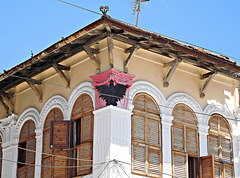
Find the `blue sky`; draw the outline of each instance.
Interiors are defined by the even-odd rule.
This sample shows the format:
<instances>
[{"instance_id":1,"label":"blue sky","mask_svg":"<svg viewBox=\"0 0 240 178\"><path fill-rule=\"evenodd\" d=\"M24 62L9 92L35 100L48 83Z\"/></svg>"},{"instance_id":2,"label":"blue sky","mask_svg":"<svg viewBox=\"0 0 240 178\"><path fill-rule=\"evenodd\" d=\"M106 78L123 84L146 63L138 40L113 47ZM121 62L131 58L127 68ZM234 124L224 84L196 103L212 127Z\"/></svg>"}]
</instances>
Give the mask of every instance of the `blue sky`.
<instances>
[{"instance_id":1,"label":"blue sky","mask_svg":"<svg viewBox=\"0 0 240 178\"><path fill-rule=\"evenodd\" d=\"M227 55L240 59L240 0L150 0L149 2L143 3L143 7L140 16L139 26L142 28L194 44L202 47L206 49L210 49L218 52ZM78 30L101 17L101 16L68 5L55 0L11 0L7 1L0 1L0 32L1 36L0 45L0 73L4 69L8 69L30 58L31 56L31 49L35 55L54 43ZM99 7L108 5L110 9L108 13L111 17L128 23L135 24L135 20L132 15L133 10L131 0L66 0L67 2L99 12Z\"/></svg>"}]
</instances>

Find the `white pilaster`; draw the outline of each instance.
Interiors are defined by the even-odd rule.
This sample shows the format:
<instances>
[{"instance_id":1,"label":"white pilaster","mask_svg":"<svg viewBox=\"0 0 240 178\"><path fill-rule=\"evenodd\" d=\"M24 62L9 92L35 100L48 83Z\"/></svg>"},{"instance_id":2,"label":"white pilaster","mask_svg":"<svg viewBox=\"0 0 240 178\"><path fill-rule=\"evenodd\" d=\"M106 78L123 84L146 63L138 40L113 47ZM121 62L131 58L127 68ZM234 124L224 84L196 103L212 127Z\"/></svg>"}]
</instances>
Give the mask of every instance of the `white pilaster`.
<instances>
[{"instance_id":1,"label":"white pilaster","mask_svg":"<svg viewBox=\"0 0 240 178\"><path fill-rule=\"evenodd\" d=\"M17 165L16 161L17 163L17 158L18 144L14 145L13 145L6 147L4 147L2 151L3 151L2 169L2 177L15 178L16 178Z\"/></svg>"},{"instance_id":2,"label":"white pilaster","mask_svg":"<svg viewBox=\"0 0 240 178\"><path fill-rule=\"evenodd\" d=\"M165 178L170 178L172 174L172 151L171 153L172 148L171 131L172 121L174 117L170 115L165 114L161 114L162 126L162 152L163 158L162 156L163 168L163 173L164 173L162 177Z\"/></svg>"},{"instance_id":3,"label":"white pilaster","mask_svg":"<svg viewBox=\"0 0 240 178\"><path fill-rule=\"evenodd\" d=\"M41 161L42 145L42 131L41 129L37 129L36 132L36 147L35 162L35 178L40 178L41 176Z\"/></svg>"},{"instance_id":4,"label":"white pilaster","mask_svg":"<svg viewBox=\"0 0 240 178\"><path fill-rule=\"evenodd\" d=\"M239 178L240 176L239 174L240 166L239 162L240 160L239 150L240 146L240 139L239 141L238 136L234 136L233 134L232 138L233 150L233 156L234 170L234 174L236 178Z\"/></svg>"},{"instance_id":5,"label":"white pilaster","mask_svg":"<svg viewBox=\"0 0 240 178\"><path fill-rule=\"evenodd\" d=\"M121 177L125 178L126 177L131 176L131 116L132 112L129 110L121 108L114 106L108 106L95 111L94 112L94 125L93 162L94 166L93 167L93 178L95 178L101 175L100 177L110 177L108 178L117 177ZM124 171L119 167L119 163L123 166ZM106 162L108 163L98 165L96 164ZM114 160L120 161L118 163L113 161Z\"/></svg>"},{"instance_id":6,"label":"white pilaster","mask_svg":"<svg viewBox=\"0 0 240 178\"><path fill-rule=\"evenodd\" d=\"M198 127L199 139L199 149L200 157L203 156L209 155L208 154L208 141L207 137L209 133L208 132L209 126L207 124L203 123L198 123Z\"/></svg>"}]
</instances>

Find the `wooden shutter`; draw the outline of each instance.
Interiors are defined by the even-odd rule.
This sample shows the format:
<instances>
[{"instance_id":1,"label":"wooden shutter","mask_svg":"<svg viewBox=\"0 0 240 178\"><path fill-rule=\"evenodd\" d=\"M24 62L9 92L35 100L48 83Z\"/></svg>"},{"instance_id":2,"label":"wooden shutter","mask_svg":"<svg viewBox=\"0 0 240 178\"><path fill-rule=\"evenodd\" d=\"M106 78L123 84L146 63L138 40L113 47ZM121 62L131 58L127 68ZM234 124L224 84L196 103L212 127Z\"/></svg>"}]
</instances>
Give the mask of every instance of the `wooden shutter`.
<instances>
[{"instance_id":1,"label":"wooden shutter","mask_svg":"<svg viewBox=\"0 0 240 178\"><path fill-rule=\"evenodd\" d=\"M77 153L78 153L76 158L80 160L77 162L77 175L81 175L91 173L92 169L92 161L86 161L88 160L92 160L92 144L91 142L89 143L84 143L79 145L77 149L78 150Z\"/></svg>"},{"instance_id":2,"label":"wooden shutter","mask_svg":"<svg viewBox=\"0 0 240 178\"><path fill-rule=\"evenodd\" d=\"M221 164L216 162L215 163L214 167L215 165L215 178L219 178L223 176L220 175L222 175L221 170Z\"/></svg>"},{"instance_id":3,"label":"wooden shutter","mask_svg":"<svg viewBox=\"0 0 240 178\"><path fill-rule=\"evenodd\" d=\"M2 139L0 135L0 159L1 157L0 162L0 176L1 178L2 165L2 157L3 159L2 155L3 157L2 150Z\"/></svg>"},{"instance_id":4,"label":"wooden shutter","mask_svg":"<svg viewBox=\"0 0 240 178\"><path fill-rule=\"evenodd\" d=\"M89 114L85 116L82 116L81 121L81 143L91 140L92 140L92 136L93 124L93 118L92 113Z\"/></svg>"},{"instance_id":5,"label":"wooden shutter","mask_svg":"<svg viewBox=\"0 0 240 178\"><path fill-rule=\"evenodd\" d=\"M41 178L50 178L51 176L51 167L50 167L52 164L51 165L52 157L49 157L42 160L42 167L43 165L41 173Z\"/></svg>"},{"instance_id":6,"label":"wooden shutter","mask_svg":"<svg viewBox=\"0 0 240 178\"><path fill-rule=\"evenodd\" d=\"M161 133L160 130L160 120L158 119L150 119L149 117L148 122L148 143L159 145L160 145L160 142L159 133Z\"/></svg>"},{"instance_id":7,"label":"wooden shutter","mask_svg":"<svg viewBox=\"0 0 240 178\"><path fill-rule=\"evenodd\" d=\"M174 123L173 126L173 145L172 143L173 147L173 150L177 150L184 151L184 127L183 125Z\"/></svg>"},{"instance_id":8,"label":"wooden shutter","mask_svg":"<svg viewBox=\"0 0 240 178\"><path fill-rule=\"evenodd\" d=\"M218 117L213 115L213 117L212 115L209 122L210 128L210 130L215 131L217 132L218 130Z\"/></svg>"},{"instance_id":9,"label":"wooden shutter","mask_svg":"<svg viewBox=\"0 0 240 178\"><path fill-rule=\"evenodd\" d=\"M197 154L198 152L198 139L197 141L198 136L197 129L188 127L186 129L186 134L187 148L187 152L189 153L193 153Z\"/></svg>"},{"instance_id":10,"label":"wooden shutter","mask_svg":"<svg viewBox=\"0 0 240 178\"><path fill-rule=\"evenodd\" d=\"M58 178L63 177L67 177L67 168L65 168L63 167L68 165L68 152L67 150L63 150L61 151L56 152L53 154L58 155L53 157L53 172L54 176L52 176ZM63 157L60 157L61 156ZM57 168L58 167L60 168Z\"/></svg>"},{"instance_id":11,"label":"wooden shutter","mask_svg":"<svg viewBox=\"0 0 240 178\"><path fill-rule=\"evenodd\" d=\"M210 155L214 154L216 160L219 160L219 140L218 136L217 136L210 134L208 136L208 150Z\"/></svg>"},{"instance_id":12,"label":"wooden shutter","mask_svg":"<svg viewBox=\"0 0 240 178\"><path fill-rule=\"evenodd\" d=\"M34 168L35 167L31 166L27 168L26 173L26 178L33 178L34 176Z\"/></svg>"},{"instance_id":13,"label":"wooden shutter","mask_svg":"<svg viewBox=\"0 0 240 178\"><path fill-rule=\"evenodd\" d=\"M225 178L233 178L234 176L233 166L232 165L224 164L225 172L224 171Z\"/></svg>"},{"instance_id":14,"label":"wooden shutter","mask_svg":"<svg viewBox=\"0 0 240 178\"><path fill-rule=\"evenodd\" d=\"M220 117L219 119L220 123L220 132L226 134L230 135L229 128L227 123L224 118Z\"/></svg>"},{"instance_id":15,"label":"wooden shutter","mask_svg":"<svg viewBox=\"0 0 240 178\"><path fill-rule=\"evenodd\" d=\"M230 164L231 160L231 141L230 139L223 136L221 136L221 146L222 160L225 161L229 162Z\"/></svg>"},{"instance_id":16,"label":"wooden shutter","mask_svg":"<svg viewBox=\"0 0 240 178\"><path fill-rule=\"evenodd\" d=\"M26 162L29 163L30 163L34 162L35 158L35 152L29 150L35 150L35 138L32 139L27 142L27 149L30 149L28 150L27 151L27 158Z\"/></svg>"},{"instance_id":17,"label":"wooden shutter","mask_svg":"<svg viewBox=\"0 0 240 178\"><path fill-rule=\"evenodd\" d=\"M145 174L146 170L146 164L145 166L146 156L146 150L145 146L133 145L132 148L132 156L133 154L132 159L133 159L132 162L132 166L133 172L138 173Z\"/></svg>"},{"instance_id":18,"label":"wooden shutter","mask_svg":"<svg viewBox=\"0 0 240 178\"><path fill-rule=\"evenodd\" d=\"M186 165L187 167L186 160L186 155L183 153L173 152L173 175L176 177L183 178L187 177L187 172Z\"/></svg>"},{"instance_id":19,"label":"wooden shutter","mask_svg":"<svg viewBox=\"0 0 240 178\"><path fill-rule=\"evenodd\" d=\"M160 176L161 171L160 167L161 168L160 166L161 162L160 158L161 152L160 154L160 149L153 149L149 148L148 151L148 168L149 166L148 173L150 175L158 175Z\"/></svg>"},{"instance_id":20,"label":"wooden shutter","mask_svg":"<svg viewBox=\"0 0 240 178\"><path fill-rule=\"evenodd\" d=\"M52 121L51 124L51 148L58 149L65 149L69 148L69 121Z\"/></svg>"},{"instance_id":21,"label":"wooden shutter","mask_svg":"<svg viewBox=\"0 0 240 178\"><path fill-rule=\"evenodd\" d=\"M134 140L138 140L145 141L145 118L136 114L134 114L133 119L133 138Z\"/></svg>"},{"instance_id":22,"label":"wooden shutter","mask_svg":"<svg viewBox=\"0 0 240 178\"><path fill-rule=\"evenodd\" d=\"M201 178L215 178L215 172L214 159L214 155L210 155L208 156L200 157L200 172Z\"/></svg>"}]
</instances>

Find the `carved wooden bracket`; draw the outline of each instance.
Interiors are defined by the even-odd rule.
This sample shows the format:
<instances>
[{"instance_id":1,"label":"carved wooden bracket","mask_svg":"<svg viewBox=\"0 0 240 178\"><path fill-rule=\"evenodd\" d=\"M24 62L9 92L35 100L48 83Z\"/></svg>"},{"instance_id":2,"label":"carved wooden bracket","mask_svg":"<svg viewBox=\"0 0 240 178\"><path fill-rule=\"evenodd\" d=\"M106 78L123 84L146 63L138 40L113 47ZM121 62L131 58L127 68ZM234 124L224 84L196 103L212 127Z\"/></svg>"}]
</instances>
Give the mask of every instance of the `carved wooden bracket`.
<instances>
[{"instance_id":1,"label":"carved wooden bracket","mask_svg":"<svg viewBox=\"0 0 240 178\"><path fill-rule=\"evenodd\" d=\"M100 73L100 61L99 60L95 58L94 54L99 54L99 50L91 48L88 46L83 46L83 47L85 51L88 55L89 57L95 65L97 69L97 73Z\"/></svg>"},{"instance_id":2,"label":"carved wooden bracket","mask_svg":"<svg viewBox=\"0 0 240 178\"><path fill-rule=\"evenodd\" d=\"M9 99L8 94L2 91L0 93L0 100L5 109L8 114L9 114L9 109L11 112L12 114L14 110L14 105L9 101L10 97Z\"/></svg>"},{"instance_id":3,"label":"carved wooden bracket","mask_svg":"<svg viewBox=\"0 0 240 178\"><path fill-rule=\"evenodd\" d=\"M168 87L169 86L169 82L173 74L178 66L181 62L183 60L180 58L178 58L168 63L165 63L163 67L167 67L172 66L172 67L169 71L167 75L163 80L163 85L164 87Z\"/></svg>"},{"instance_id":4,"label":"carved wooden bracket","mask_svg":"<svg viewBox=\"0 0 240 178\"><path fill-rule=\"evenodd\" d=\"M37 96L38 97L40 102L42 102L43 95L41 91L34 85L37 84L39 85L43 83L42 82L33 80L25 80L34 92Z\"/></svg>"},{"instance_id":5,"label":"carved wooden bracket","mask_svg":"<svg viewBox=\"0 0 240 178\"><path fill-rule=\"evenodd\" d=\"M70 86L70 79L64 74L62 70L65 70L70 71L70 67L69 66L65 66L58 64L52 64L53 68L55 69L59 76L60 76L67 86Z\"/></svg>"},{"instance_id":6,"label":"carved wooden bracket","mask_svg":"<svg viewBox=\"0 0 240 178\"><path fill-rule=\"evenodd\" d=\"M200 98L204 98L205 97L205 93L208 87L213 79L217 73L215 70L215 72L211 71L213 72L209 72L200 76L201 81L202 80L207 78L207 79L202 88L200 91Z\"/></svg>"},{"instance_id":7,"label":"carved wooden bracket","mask_svg":"<svg viewBox=\"0 0 240 178\"><path fill-rule=\"evenodd\" d=\"M134 56L136 52L140 47L137 43L136 45L134 45L131 47L126 49L125 52L126 53L130 53L124 64L124 72L127 73L128 71L128 67Z\"/></svg>"},{"instance_id":8,"label":"carved wooden bracket","mask_svg":"<svg viewBox=\"0 0 240 178\"><path fill-rule=\"evenodd\" d=\"M107 32L107 40L108 52L109 60L110 68L113 68L114 65L113 52L114 47L113 42L113 37L110 26L108 25L110 24L105 24L105 25Z\"/></svg>"}]
</instances>

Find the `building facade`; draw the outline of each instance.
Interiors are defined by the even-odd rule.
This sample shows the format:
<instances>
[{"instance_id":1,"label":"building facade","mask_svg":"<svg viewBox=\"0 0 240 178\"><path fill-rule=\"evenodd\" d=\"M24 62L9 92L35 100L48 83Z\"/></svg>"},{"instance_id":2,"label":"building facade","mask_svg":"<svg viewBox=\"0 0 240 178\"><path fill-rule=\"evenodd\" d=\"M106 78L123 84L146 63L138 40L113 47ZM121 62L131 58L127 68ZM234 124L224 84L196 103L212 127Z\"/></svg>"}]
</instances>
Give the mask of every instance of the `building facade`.
<instances>
[{"instance_id":1,"label":"building facade","mask_svg":"<svg viewBox=\"0 0 240 178\"><path fill-rule=\"evenodd\" d=\"M240 67L226 57L214 54L199 48L182 44L176 41L105 16L71 35L54 44L45 50L0 75L0 135L1 177L116 177L189 177L193 178L202 177L240 177L239 150L240 152L239 79Z\"/></svg>"}]
</instances>

